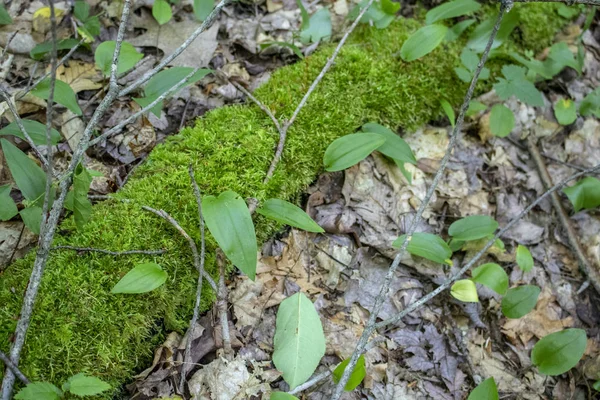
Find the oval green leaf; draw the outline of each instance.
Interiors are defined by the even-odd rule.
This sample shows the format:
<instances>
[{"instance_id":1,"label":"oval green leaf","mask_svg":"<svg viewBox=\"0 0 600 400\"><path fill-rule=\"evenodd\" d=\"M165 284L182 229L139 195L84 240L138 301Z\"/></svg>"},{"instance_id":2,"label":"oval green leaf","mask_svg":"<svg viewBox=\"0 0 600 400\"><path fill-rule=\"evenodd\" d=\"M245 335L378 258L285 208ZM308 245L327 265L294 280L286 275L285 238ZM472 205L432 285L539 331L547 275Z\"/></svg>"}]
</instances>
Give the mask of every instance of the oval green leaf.
<instances>
[{"instance_id":1,"label":"oval green leaf","mask_svg":"<svg viewBox=\"0 0 600 400\"><path fill-rule=\"evenodd\" d=\"M269 398L271 400L299 400L298 398L285 392L272 392Z\"/></svg>"},{"instance_id":2,"label":"oval green leaf","mask_svg":"<svg viewBox=\"0 0 600 400\"><path fill-rule=\"evenodd\" d=\"M35 234L39 235L41 226L42 218L42 213L43 211L41 207L34 206L30 206L21 210L19 213L25 225L29 230Z\"/></svg>"},{"instance_id":3,"label":"oval green leaf","mask_svg":"<svg viewBox=\"0 0 600 400\"><path fill-rule=\"evenodd\" d=\"M364 132L369 132L379 134L385 138L385 142L376 149L378 151L388 157L401 162L405 162L416 165L417 161L409 145L398 135L391 130L377 123L367 123L362 126L361 130Z\"/></svg>"},{"instance_id":4,"label":"oval green leaf","mask_svg":"<svg viewBox=\"0 0 600 400\"><path fill-rule=\"evenodd\" d=\"M454 283L451 288L451 295L455 298L461 301L466 302L479 302L475 283L469 279L462 279L464 280L459 280Z\"/></svg>"},{"instance_id":5,"label":"oval green leaf","mask_svg":"<svg viewBox=\"0 0 600 400\"><path fill-rule=\"evenodd\" d=\"M78 104L76 95L72 88L66 83L60 80L56 80L55 83L53 101L64 106L75 114L78 115L82 115L82 111ZM31 90L31 94L43 99L48 100L49 96L50 82L49 78L42 81Z\"/></svg>"},{"instance_id":6,"label":"oval green leaf","mask_svg":"<svg viewBox=\"0 0 600 400\"><path fill-rule=\"evenodd\" d=\"M571 100L567 99L560 99L554 106L554 110L555 116L560 125L569 125L573 123L577 118L577 114L576 107L575 103Z\"/></svg>"},{"instance_id":7,"label":"oval green leaf","mask_svg":"<svg viewBox=\"0 0 600 400\"><path fill-rule=\"evenodd\" d=\"M522 245L518 245L516 253L516 261L520 269L525 272L529 272L534 266L534 261L532 256L528 248Z\"/></svg>"},{"instance_id":8,"label":"oval green leaf","mask_svg":"<svg viewBox=\"0 0 600 400\"><path fill-rule=\"evenodd\" d=\"M92 396L100 393L110 389L111 387L109 384L95 377L87 376L82 373L70 377L63 388L67 387L70 392L78 396Z\"/></svg>"},{"instance_id":9,"label":"oval green leaf","mask_svg":"<svg viewBox=\"0 0 600 400\"><path fill-rule=\"evenodd\" d=\"M490 377L479 384L470 394L467 400L498 400L499 398L497 387L494 378Z\"/></svg>"},{"instance_id":10,"label":"oval green leaf","mask_svg":"<svg viewBox=\"0 0 600 400\"><path fill-rule=\"evenodd\" d=\"M567 195L573 206L575 213L583 209L591 209L600 206L600 180L594 177L587 177L580 180L574 185L563 189L563 192Z\"/></svg>"},{"instance_id":11,"label":"oval green leaf","mask_svg":"<svg viewBox=\"0 0 600 400\"><path fill-rule=\"evenodd\" d=\"M5 221L9 220L18 214L18 210L14 200L10 197L11 187L10 185L4 185L0 187L0 221Z\"/></svg>"},{"instance_id":12,"label":"oval green leaf","mask_svg":"<svg viewBox=\"0 0 600 400\"><path fill-rule=\"evenodd\" d=\"M332 142L325 151L323 162L327 171L339 171L351 167L364 159L373 151L385 143L386 138L376 133L356 133L346 135L339 138Z\"/></svg>"},{"instance_id":13,"label":"oval green leaf","mask_svg":"<svg viewBox=\"0 0 600 400\"><path fill-rule=\"evenodd\" d=\"M409 62L422 57L434 50L443 40L448 30L447 26L436 24L430 25L421 28L408 38L404 43L401 49L400 54L403 60Z\"/></svg>"},{"instance_id":14,"label":"oval green leaf","mask_svg":"<svg viewBox=\"0 0 600 400\"><path fill-rule=\"evenodd\" d=\"M30 57L35 60L40 60L48 53L52 50L52 41L48 41L39 44L34 47L30 52ZM79 40L73 38L69 38L58 41L57 46L57 51L71 49L79 44Z\"/></svg>"},{"instance_id":15,"label":"oval green leaf","mask_svg":"<svg viewBox=\"0 0 600 400\"><path fill-rule=\"evenodd\" d=\"M15 400L57 400L61 399L63 395L59 388L49 383L45 382L33 382L28 384L25 388L21 389L14 397Z\"/></svg>"},{"instance_id":16,"label":"oval green leaf","mask_svg":"<svg viewBox=\"0 0 600 400\"><path fill-rule=\"evenodd\" d=\"M143 54L139 53L134 47L134 46L127 42L123 42L121 48L117 65L117 75L120 75L134 67L141 58L143 58ZM115 48L115 41L104 41L96 48L95 55L95 61L98 68L103 72L105 76L110 76L111 72L111 66Z\"/></svg>"},{"instance_id":17,"label":"oval green leaf","mask_svg":"<svg viewBox=\"0 0 600 400\"><path fill-rule=\"evenodd\" d=\"M487 237L488 235L493 234L498 227L498 223L492 217L481 215L476 215L463 218L451 224L447 233L455 239L467 241L472 240L476 240Z\"/></svg>"},{"instance_id":18,"label":"oval green leaf","mask_svg":"<svg viewBox=\"0 0 600 400\"><path fill-rule=\"evenodd\" d=\"M578 329L572 328L550 334L546 336L536 343L532 351L531 357L532 363L538 367L540 373L547 375L559 375L568 371L578 363L584 354L587 344L587 339L586 332L582 329Z\"/></svg>"},{"instance_id":19,"label":"oval green leaf","mask_svg":"<svg viewBox=\"0 0 600 400\"><path fill-rule=\"evenodd\" d=\"M499 137L505 137L509 135L514 128L515 124L515 120L513 112L507 107L502 104L497 104L492 107L489 120L491 133Z\"/></svg>"},{"instance_id":20,"label":"oval green leaf","mask_svg":"<svg viewBox=\"0 0 600 400\"><path fill-rule=\"evenodd\" d=\"M428 233L414 233L407 247L408 252L414 255L419 256L438 263L445 264L452 264L449 260L452 256L452 252L447 243L442 240L439 236ZM394 241L393 246L397 248L400 248L406 237L406 235L402 235Z\"/></svg>"},{"instance_id":21,"label":"oval green leaf","mask_svg":"<svg viewBox=\"0 0 600 400\"><path fill-rule=\"evenodd\" d=\"M442 99L440 102L443 110L446 115L447 116L452 127L456 126L455 125L456 117L455 118L455 113L451 105L446 99Z\"/></svg>"},{"instance_id":22,"label":"oval green leaf","mask_svg":"<svg viewBox=\"0 0 600 400\"><path fill-rule=\"evenodd\" d=\"M453 18L471 13L478 10L481 6L479 3L473 0L454 0L440 5L428 11L426 15L426 24L429 25L441 20Z\"/></svg>"},{"instance_id":23,"label":"oval green leaf","mask_svg":"<svg viewBox=\"0 0 600 400\"><path fill-rule=\"evenodd\" d=\"M256 235L251 215L245 202L238 194L232 191L222 192L218 197L212 196L204 196L202 206L205 222L212 235L230 261L251 279L255 279L257 260L257 250Z\"/></svg>"},{"instance_id":24,"label":"oval green leaf","mask_svg":"<svg viewBox=\"0 0 600 400\"><path fill-rule=\"evenodd\" d=\"M21 121L25 130L32 140L37 145L46 145L46 126L37 121L22 119ZM10 135L15 136L23 140L27 140L16 123L13 122L0 130L0 136L5 135ZM61 134L55 129L51 129L51 140L52 144L57 144L61 139Z\"/></svg>"},{"instance_id":25,"label":"oval green leaf","mask_svg":"<svg viewBox=\"0 0 600 400\"><path fill-rule=\"evenodd\" d=\"M159 25L162 25L170 21L172 17L172 12L170 4L165 0L155 0L152 9L152 14L154 18L155 18Z\"/></svg>"},{"instance_id":26,"label":"oval green leaf","mask_svg":"<svg viewBox=\"0 0 600 400\"><path fill-rule=\"evenodd\" d=\"M358 360L344 388L345 391L352 391L362 382L366 375L365 359L363 354L361 355ZM349 363L350 359L348 358L340 363L333 372L333 379L336 384L340 381L346 368Z\"/></svg>"},{"instance_id":27,"label":"oval green leaf","mask_svg":"<svg viewBox=\"0 0 600 400\"><path fill-rule=\"evenodd\" d=\"M161 286L167 280L167 273L162 269L160 265L153 263L147 263L138 265L131 270L115 285L111 291L111 293L118 294L116 293L134 294L145 293L153 290Z\"/></svg>"},{"instance_id":28,"label":"oval green leaf","mask_svg":"<svg viewBox=\"0 0 600 400\"><path fill-rule=\"evenodd\" d=\"M42 201L45 193L46 175L42 169L30 158L24 153L11 143L4 139L0 139L1 146L8 166L17 186L27 200L34 201Z\"/></svg>"},{"instance_id":29,"label":"oval green leaf","mask_svg":"<svg viewBox=\"0 0 600 400\"><path fill-rule=\"evenodd\" d=\"M212 11L214 7L214 0L193 0L193 6L194 14L198 20L203 21L209 16Z\"/></svg>"},{"instance_id":30,"label":"oval green leaf","mask_svg":"<svg viewBox=\"0 0 600 400\"><path fill-rule=\"evenodd\" d=\"M507 292L509 283L508 275L500 265L493 263L486 263L474 269L472 273L472 280L488 287L497 293L503 295Z\"/></svg>"},{"instance_id":31,"label":"oval green leaf","mask_svg":"<svg viewBox=\"0 0 600 400\"><path fill-rule=\"evenodd\" d=\"M281 302L277 313L276 328L274 339L274 346L273 361L276 367L283 375L284 380L289 384L292 389L306 381L313 374L325 352L325 338L320 318L313 304L303 293L299 292Z\"/></svg>"},{"instance_id":32,"label":"oval green leaf","mask_svg":"<svg viewBox=\"0 0 600 400\"><path fill-rule=\"evenodd\" d=\"M525 285L509 289L502 300L501 306L503 314L508 318L515 319L521 318L535 308L539 294L540 294L541 290L538 286L530 285Z\"/></svg>"},{"instance_id":33,"label":"oval green leaf","mask_svg":"<svg viewBox=\"0 0 600 400\"><path fill-rule=\"evenodd\" d=\"M266 217L285 224L310 232L321 233L325 231L309 216L301 209L295 205L286 201L278 199L268 199L257 211L258 213Z\"/></svg>"}]
</instances>

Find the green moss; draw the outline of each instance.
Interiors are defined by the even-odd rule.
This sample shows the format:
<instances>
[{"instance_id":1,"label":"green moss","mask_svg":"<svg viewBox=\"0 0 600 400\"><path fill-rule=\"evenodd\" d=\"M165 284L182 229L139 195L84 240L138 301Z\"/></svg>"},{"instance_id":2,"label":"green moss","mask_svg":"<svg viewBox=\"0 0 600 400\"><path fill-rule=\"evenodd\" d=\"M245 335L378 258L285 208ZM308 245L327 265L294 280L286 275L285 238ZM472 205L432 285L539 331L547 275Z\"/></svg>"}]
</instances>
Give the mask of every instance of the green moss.
<instances>
[{"instance_id":1,"label":"green moss","mask_svg":"<svg viewBox=\"0 0 600 400\"><path fill-rule=\"evenodd\" d=\"M419 61L405 64L398 56L402 43L420 24L412 20L400 20L384 31L361 27L340 54L335 65L315 91L290 131L282 160L269 184L265 187L262 182L279 136L268 117L254 105L231 106L211 111L192 128L158 146L116 198L127 201L108 201L94 206L92 219L83 231L76 231L70 219L63 223L56 243L116 250L165 248L169 253L155 257L144 256L114 257L95 254L82 255L64 251L54 253L45 273L21 363L23 371L33 380L44 380L59 384L70 375L84 371L99 377L118 388L138 370L149 363L153 350L169 330L183 331L188 323L193 305L196 279L187 245L171 227L153 215L141 210L142 205L166 209L198 240L196 208L186 167L193 163L203 194L217 194L225 190L234 190L244 197L293 199L310 184L321 169L323 151L338 136L353 132L367 121L378 121L394 128L412 129L440 116L439 101L443 96L456 105L460 104L466 88L453 74L461 47L460 43L444 45ZM326 45L304 61L277 71L255 95L281 119L288 118L332 52L334 45ZM35 254L31 254L9 267L0 277L0 349L7 352ZM156 261L169 273L169 279L163 287L144 295L110 295L110 289L135 263ZM258 238L261 243L279 227L258 217L256 221ZM209 238L207 268L212 271L214 242ZM209 309L213 295L206 286L202 309Z\"/></svg>"},{"instance_id":2,"label":"green moss","mask_svg":"<svg viewBox=\"0 0 600 400\"><path fill-rule=\"evenodd\" d=\"M515 11L519 13L520 24L517 29L520 33L520 37L516 42L522 45L526 44L526 47L536 53L551 45L555 35L560 32L568 20L558 14L558 9L564 5L561 3L540 3L533 7L529 4L519 4L515 5Z\"/></svg>"}]
</instances>

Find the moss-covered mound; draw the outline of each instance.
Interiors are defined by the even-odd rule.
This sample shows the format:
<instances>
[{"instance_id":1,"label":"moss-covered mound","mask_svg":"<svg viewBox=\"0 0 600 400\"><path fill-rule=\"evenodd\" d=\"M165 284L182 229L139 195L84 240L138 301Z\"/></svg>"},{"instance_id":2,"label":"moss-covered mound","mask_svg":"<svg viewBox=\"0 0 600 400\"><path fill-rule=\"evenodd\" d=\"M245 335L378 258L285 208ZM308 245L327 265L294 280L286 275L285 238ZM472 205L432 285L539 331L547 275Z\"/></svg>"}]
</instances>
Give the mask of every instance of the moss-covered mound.
<instances>
[{"instance_id":1,"label":"moss-covered mound","mask_svg":"<svg viewBox=\"0 0 600 400\"><path fill-rule=\"evenodd\" d=\"M354 131L367 121L377 121L391 127L414 128L440 116L439 100L445 98L455 105L460 104L466 87L453 73L461 48L461 43L446 44L417 62L405 63L398 57L402 43L421 24L412 20L399 20L383 31L362 26L342 51L335 65L314 93L290 130L282 161L267 188L262 183L279 136L268 117L254 105L229 106L209 112L194 128L187 129L156 148L116 198L129 201L108 201L94 206L92 220L83 231L76 231L71 220L63 223L56 243L115 250L167 248L164 256L137 256L119 257L63 251L54 253L46 271L21 362L22 369L32 380L43 380L58 384L72 374L84 372L100 377L118 388L150 360L153 350L169 329L183 331L188 323L193 305L196 279L188 246L171 227L152 214L142 211L142 205L165 209L198 239L196 204L190 187L187 166L192 163L204 194L217 194L225 190L234 190L244 197L293 199L320 173L324 149L335 138ZM255 95L280 118L288 118L332 52L333 46L328 44L304 61L278 71ZM0 349L8 352L34 255L12 264L0 277ZM112 295L109 290L135 264L155 260L170 274L165 285L151 293L142 295ZM531 21L549 18L556 24L564 22L554 13L548 18L545 7L523 4ZM277 227L259 218L255 221L260 242L272 234ZM214 243L209 242L208 268L212 268ZM208 308L213 298L207 287L203 305ZM545 24L542 39L547 40L556 30L548 30ZM529 33L534 39L533 47L539 47L540 36Z\"/></svg>"}]
</instances>

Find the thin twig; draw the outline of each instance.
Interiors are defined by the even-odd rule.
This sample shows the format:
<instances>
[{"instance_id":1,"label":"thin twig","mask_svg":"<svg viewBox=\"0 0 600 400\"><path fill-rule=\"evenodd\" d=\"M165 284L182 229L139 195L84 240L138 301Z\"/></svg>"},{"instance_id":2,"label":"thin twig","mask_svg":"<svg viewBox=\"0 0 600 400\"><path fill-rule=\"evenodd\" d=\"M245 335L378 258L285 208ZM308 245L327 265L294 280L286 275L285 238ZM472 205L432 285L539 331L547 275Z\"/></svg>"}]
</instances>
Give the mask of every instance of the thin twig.
<instances>
[{"instance_id":1,"label":"thin twig","mask_svg":"<svg viewBox=\"0 0 600 400\"><path fill-rule=\"evenodd\" d=\"M0 56L0 64L4 62L4 59L11 43L16 36L19 32L18 30L15 30L8 39L5 46L2 51L1 55Z\"/></svg>"},{"instance_id":2,"label":"thin twig","mask_svg":"<svg viewBox=\"0 0 600 400\"><path fill-rule=\"evenodd\" d=\"M157 210L153 208L146 206L142 206L142 209L151 212L160 217L164 219L172 225L187 241L190 248L192 252L194 262L194 266L197 271L207 280L213 290L217 293L218 289L217 285L212 277L204 271L202 270L201 265L200 258L196 244L194 240L189 235L173 217L163 210Z\"/></svg>"},{"instance_id":3,"label":"thin twig","mask_svg":"<svg viewBox=\"0 0 600 400\"><path fill-rule=\"evenodd\" d=\"M191 346L193 338L193 332L197 323L201 301L205 259L205 229L204 220L202 212L202 200L200 190L194 175L193 167L190 165L188 170L197 204L199 223L201 238L201 244L199 274L197 286L195 306L194 305L193 315L188 332L186 345L179 386L179 392L183 394L187 375L190 366L189 364L191 356Z\"/></svg>"},{"instance_id":4,"label":"thin twig","mask_svg":"<svg viewBox=\"0 0 600 400\"><path fill-rule=\"evenodd\" d=\"M133 255L137 254L148 255L161 255L166 253L168 251L163 249L159 250L139 250L115 251L111 251L103 249L86 247L80 247L64 245L56 246L51 248L52 251L61 250L68 250L80 252L93 252L116 256Z\"/></svg>"},{"instance_id":5,"label":"thin twig","mask_svg":"<svg viewBox=\"0 0 600 400\"><path fill-rule=\"evenodd\" d=\"M220 319L222 342L225 359L230 360L233 358L233 353L231 343L231 338L229 329L227 299L227 288L225 284L225 274L226 258L223 252L220 248L216 248L216 260L219 270L219 290L217 296L217 302L216 306Z\"/></svg>"},{"instance_id":6,"label":"thin twig","mask_svg":"<svg viewBox=\"0 0 600 400\"><path fill-rule=\"evenodd\" d=\"M233 2L235 0L221 0L215 7L213 10L198 28L171 54L163 59L156 67L149 71L125 88L119 92L119 96L123 96L128 94L140 87L177 57L202 33L210 27L223 7Z\"/></svg>"},{"instance_id":7,"label":"thin twig","mask_svg":"<svg viewBox=\"0 0 600 400\"><path fill-rule=\"evenodd\" d=\"M5 88L0 85L0 96L2 96L4 100L7 104L17 126L27 142L36 154L41 163L45 170L49 169L48 168L48 163L46 159L33 141L29 134L26 130L24 126L21 118L15 105L12 100L10 95Z\"/></svg>"},{"instance_id":8,"label":"thin twig","mask_svg":"<svg viewBox=\"0 0 600 400\"><path fill-rule=\"evenodd\" d=\"M6 354L1 351L0 352L0 360L5 364L8 369L12 371L12 372L20 381L26 385L27 385L31 382L30 381L20 370L17 366L12 363Z\"/></svg>"},{"instance_id":9,"label":"thin twig","mask_svg":"<svg viewBox=\"0 0 600 400\"><path fill-rule=\"evenodd\" d=\"M124 4L114 52L111 67L110 89L106 96L95 111L86 127L65 174L59 185L59 194L54 202L48 218L44 218L44 224L43 235L40 235L36 257L23 302L19 320L16 327L12 346L10 352L10 360L17 366L30 323L33 310L45 268L47 263L54 234L63 209L67 194L71 185L75 169L80 162L86 150L92 133L100 120L114 100L119 91L116 79L117 71L117 64L130 10L131 0L125 0ZM3 379L1 396L2 400L9 400L12 394L15 378L11 371L7 371Z\"/></svg>"},{"instance_id":10,"label":"thin twig","mask_svg":"<svg viewBox=\"0 0 600 400\"><path fill-rule=\"evenodd\" d=\"M263 111L267 114L272 121L275 126L280 133L282 129L278 120L268 108L254 96L242 85L230 79L227 80L240 91L248 98L253 102Z\"/></svg>"},{"instance_id":11,"label":"thin twig","mask_svg":"<svg viewBox=\"0 0 600 400\"><path fill-rule=\"evenodd\" d=\"M446 151L431 185L428 190L416 213L406 234L406 237L401 246L389 269L376 300L368 321L367 325L364 330L352 356L339 382L331 399L335 400L339 399L359 357L362 352L375 328L377 318L382 308L384 301L387 297L389 289L397 268L411 238L422 218L422 214L429 203L440 180L445 170L451 154L457 142L464 118L465 113L468 107L481 71L487 59L493 43L501 24L505 11L513 4L509 2L502 2L499 13L489 39L470 84L451 135L448 147Z\"/></svg>"},{"instance_id":12,"label":"thin twig","mask_svg":"<svg viewBox=\"0 0 600 400\"><path fill-rule=\"evenodd\" d=\"M364 15L374 2L374 0L370 0L361 10L359 14L345 33L332 54L319 74L312 83L308 90L294 111L290 119L284 123L282 127L278 128L280 135L279 141L274 156L267 172L263 183L266 184L271 178L281 158L284 149L288 131L307 102L310 96L334 63L334 62L345 43Z\"/></svg>"},{"instance_id":13,"label":"thin twig","mask_svg":"<svg viewBox=\"0 0 600 400\"><path fill-rule=\"evenodd\" d=\"M579 165L573 164L559 159L553 156L540 152L541 156L551 161L568 167L576 170L581 171L585 170L586 168ZM527 151L528 147L511 138L512 137L505 137L509 142L522 150Z\"/></svg>"},{"instance_id":14,"label":"thin twig","mask_svg":"<svg viewBox=\"0 0 600 400\"><path fill-rule=\"evenodd\" d=\"M552 203L562 226L566 233L569 242L578 260L581 270L590 281L600 294L600 276L595 268L589 262L583 249L582 249L575 231L557 193L553 192L551 196ZM537 147L536 139L531 134L528 138L528 148L536 165L542 182L545 188L549 189L553 184L543 159Z\"/></svg>"},{"instance_id":15,"label":"thin twig","mask_svg":"<svg viewBox=\"0 0 600 400\"><path fill-rule=\"evenodd\" d=\"M466 273L470 268L472 268L479 259L484 256L489 248L493 246L497 239L501 237L538 204L548 196L564 186L569 182L582 176L594 173L600 170L600 163L596 166L574 174L550 188L516 216L504 227L496 233L470 261L466 264L454 275L441 284L441 285L427 295L412 303L402 311L386 320L379 322L375 326L378 330L391 324L395 324L407 315L414 311L446 289L456 280Z\"/></svg>"}]
</instances>

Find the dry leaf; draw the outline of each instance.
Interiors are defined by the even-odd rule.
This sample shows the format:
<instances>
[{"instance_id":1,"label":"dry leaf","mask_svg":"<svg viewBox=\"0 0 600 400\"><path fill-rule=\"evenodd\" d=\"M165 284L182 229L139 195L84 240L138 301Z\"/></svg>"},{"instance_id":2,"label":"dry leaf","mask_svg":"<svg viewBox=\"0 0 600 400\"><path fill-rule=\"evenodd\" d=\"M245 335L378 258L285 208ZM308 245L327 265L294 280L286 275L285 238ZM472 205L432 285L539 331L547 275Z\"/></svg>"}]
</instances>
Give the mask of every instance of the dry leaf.
<instances>
[{"instance_id":1,"label":"dry leaf","mask_svg":"<svg viewBox=\"0 0 600 400\"><path fill-rule=\"evenodd\" d=\"M97 70L94 64L82 62L83 61L69 61L68 66L62 65L57 68L57 78L66 83L72 88L75 93L85 90L94 90L102 87L102 75L99 70Z\"/></svg>"}]
</instances>

